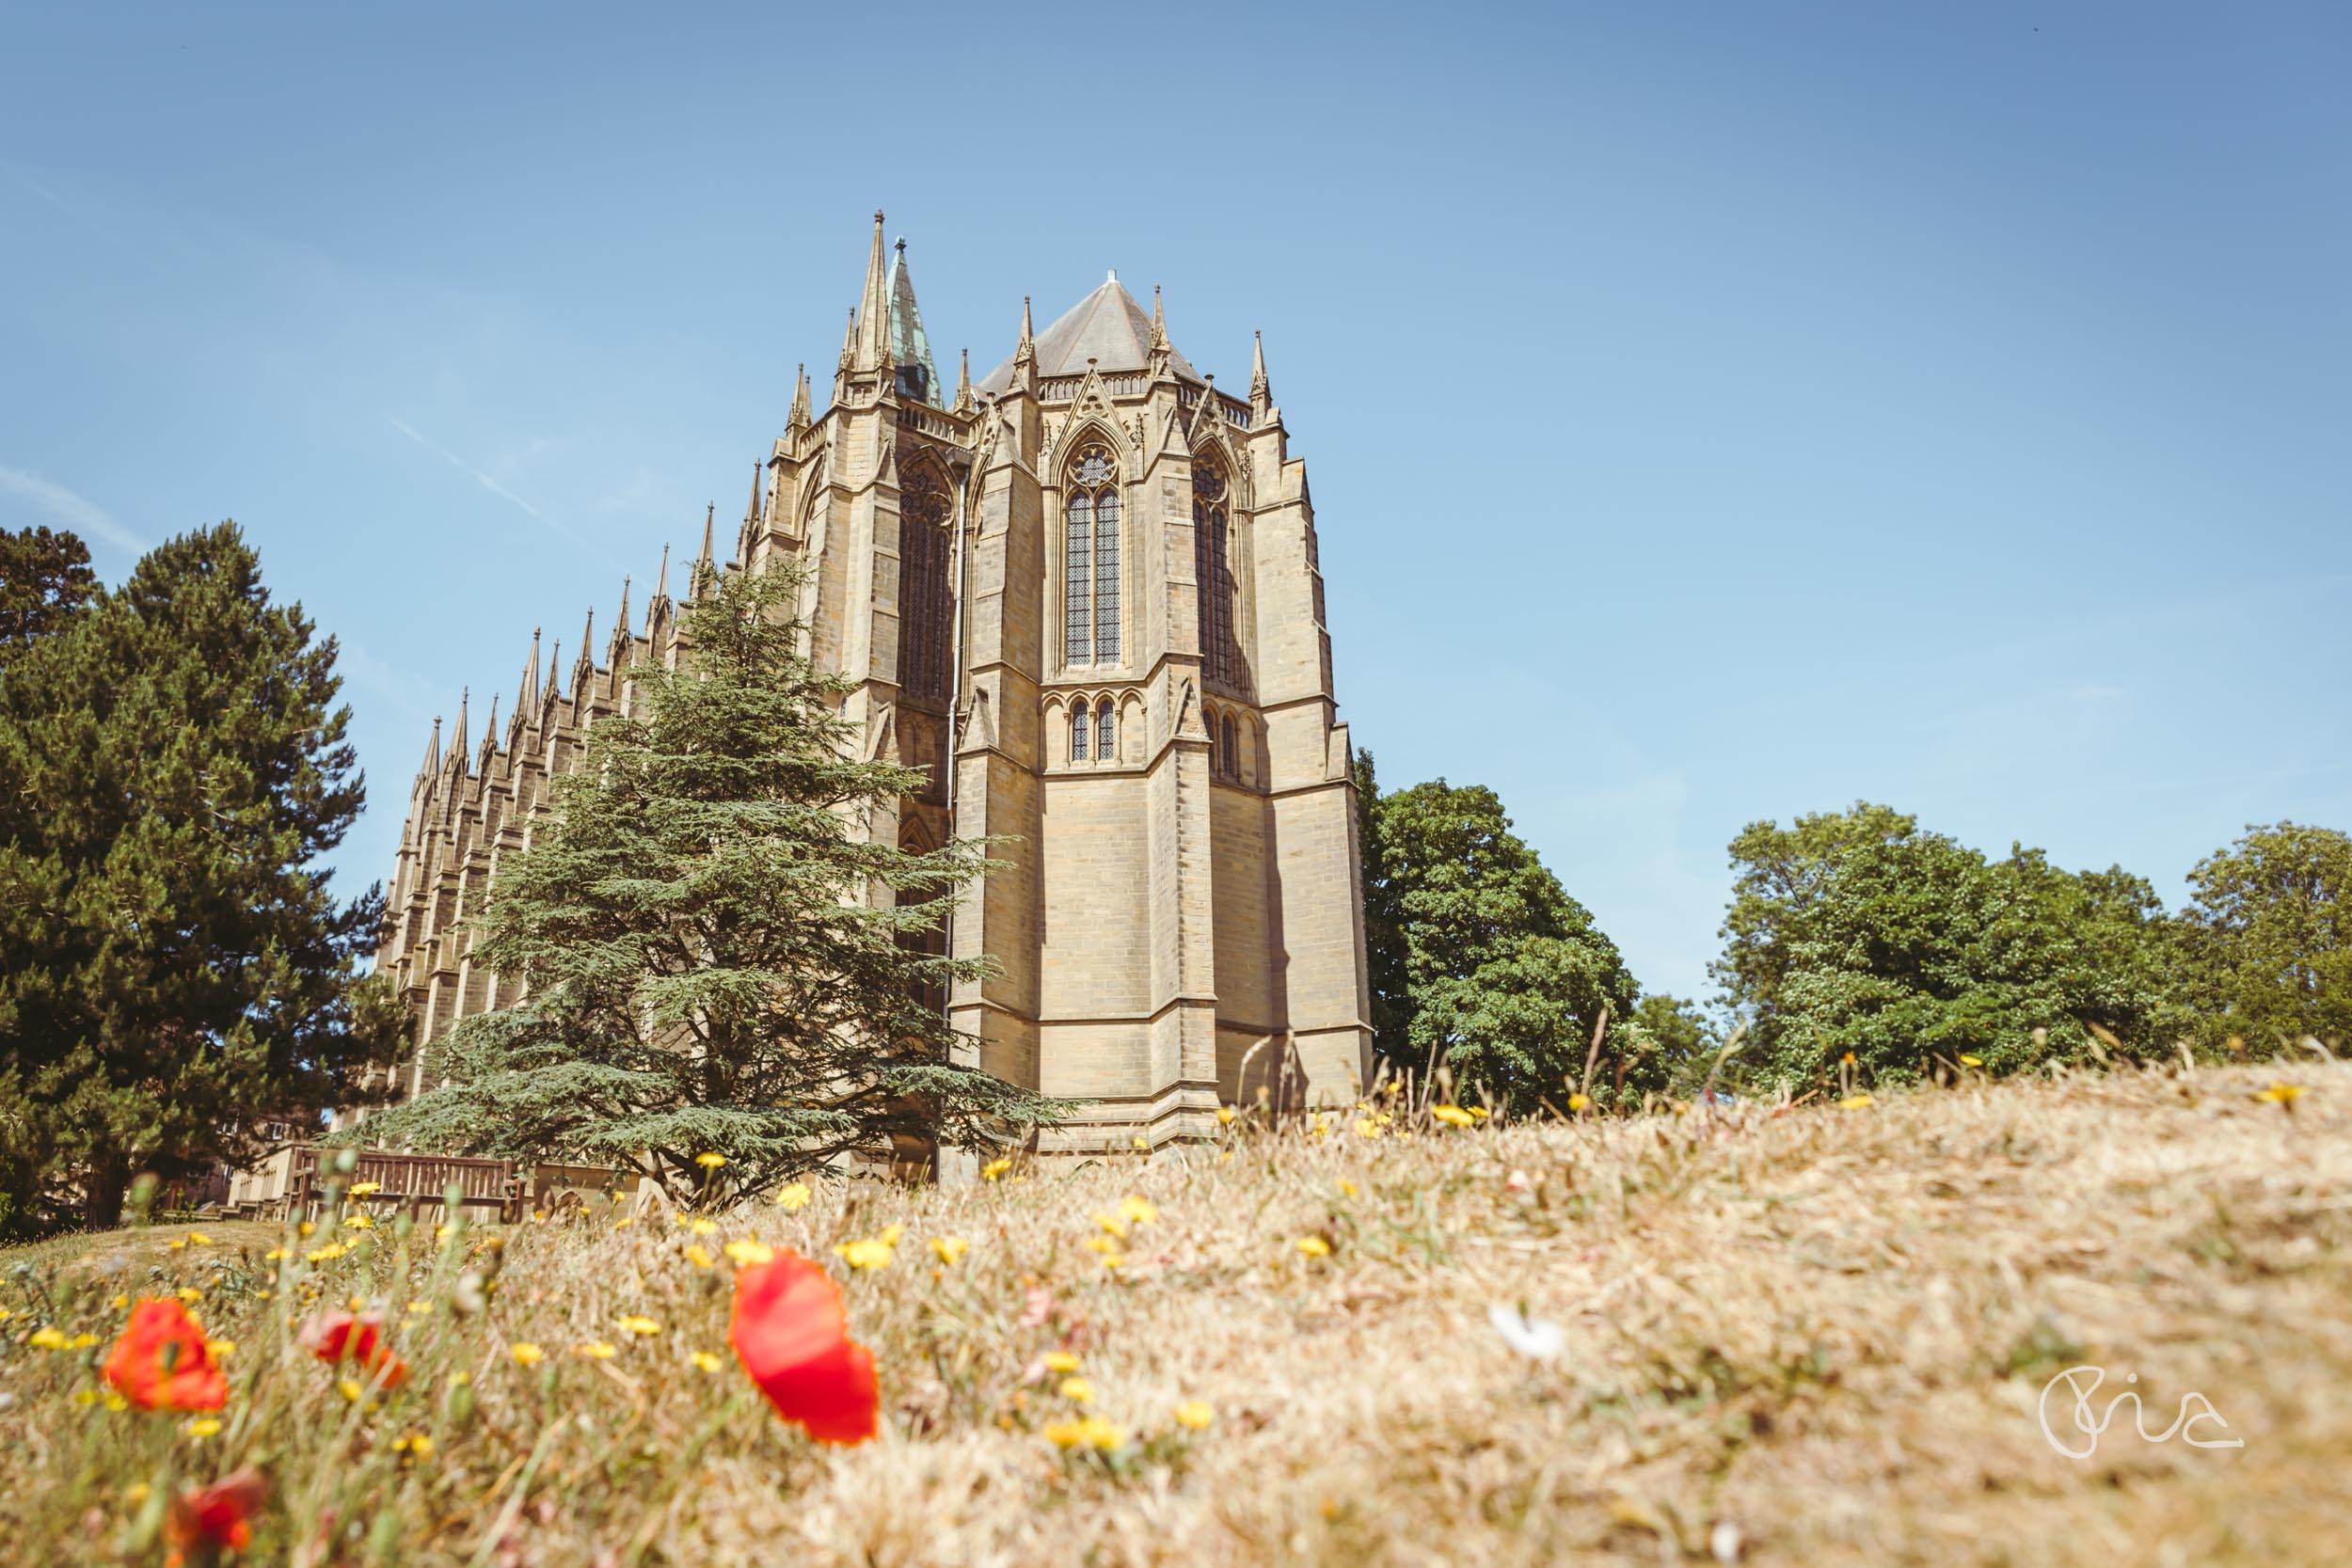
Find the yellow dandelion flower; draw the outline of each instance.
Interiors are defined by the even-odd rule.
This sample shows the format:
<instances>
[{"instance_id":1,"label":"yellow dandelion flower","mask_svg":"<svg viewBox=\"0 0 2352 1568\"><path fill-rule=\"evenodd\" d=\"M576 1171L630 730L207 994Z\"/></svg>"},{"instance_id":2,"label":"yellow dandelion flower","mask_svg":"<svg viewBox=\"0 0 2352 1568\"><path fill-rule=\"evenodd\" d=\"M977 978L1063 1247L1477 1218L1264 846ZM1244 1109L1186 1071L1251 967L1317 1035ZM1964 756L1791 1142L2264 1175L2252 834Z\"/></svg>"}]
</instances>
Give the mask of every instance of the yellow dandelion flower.
<instances>
[{"instance_id":1,"label":"yellow dandelion flower","mask_svg":"<svg viewBox=\"0 0 2352 1568\"><path fill-rule=\"evenodd\" d=\"M381 1190L381 1182L368 1180L356 1183L348 1189L349 1196L356 1197L376 1193Z\"/></svg>"},{"instance_id":2,"label":"yellow dandelion flower","mask_svg":"<svg viewBox=\"0 0 2352 1568\"><path fill-rule=\"evenodd\" d=\"M68 1348L75 1350L87 1349L100 1343L99 1336L86 1332L74 1336L69 1342Z\"/></svg>"},{"instance_id":3,"label":"yellow dandelion flower","mask_svg":"<svg viewBox=\"0 0 2352 1568\"><path fill-rule=\"evenodd\" d=\"M616 1346L609 1342L600 1340L581 1343L574 1348L574 1354L584 1358L598 1359L609 1359L617 1354Z\"/></svg>"},{"instance_id":4,"label":"yellow dandelion flower","mask_svg":"<svg viewBox=\"0 0 2352 1568\"><path fill-rule=\"evenodd\" d=\"M1238 1113L1234 1105L1229 1103L1220 1106L1216 1113L1216 1118L1221 1125L1229 1125L1236 1119Z\"/></svg>"},{"instance_id":5,"label":"yellow dandelion flower","mask_svg":"<svg viewBox=\"0 0 2352 1568\"><path fill-rule=\"evenodd\" d=\"M1101 1253L1101 1264L1107 1270L1116 1270L1123 1266L1126 1261L1124 1255L1114 1248Z\"/></svg>"},{"instance_id":6,"label":"yellow dandelion flower","mask_svg":"<svg viewBox=\"0 0 2352 1568\"><path fill-rule=\"evenodd\" d=\"M435 1304L429 1300L419 1299L410 1301L406 1308L407 1314L420 1316L431 1314L435 1309Z\"/></svg>"},{"instance_id":7,"label":"yellow dandelion flower","mask_svg":"<svg viewBox=\"0 0 2352 1568\"><path fill-rule=\"evenodd\" d=\"M1475 1120L1469 1112L1458 1106L1450 1104L1442 1104L1433 1108L1432 1115L1438 1120L1448 1125L1459 1128L1472 1126Z\"/></svg>"},{"instance_id":8,"label":"yellow dandelion flower","mask_svg":"<svg viewBox=\"0 0 2352 1568\"><path fill-rule=\"evenodd\" d=\"M769 1262L775 1257L772 1248L754 1241L739 1239L728 1243L722 1249L724 1255L739 1266L749 1266Z\"/></svg>"},{"instance_id":9,"label":"yellow dandelion flower","mask_svg":"<svg viewBox=\"0 0 2352 1568\"><path fill-rule=\"evenodd\" d=\"M1359 1190L1356 1183L1349 1180L1342 1179L1338 1184L1338 1189L1343 1196L1353 1198L1359 1196Z\"/></svg>"},{"instance_id":10,"label":"yellow dandelion flower","mask_svg":"<svg viewBox=\"0 0 2352 1568\"><path fill-rule=\"evenodd\" d=\"M691 1233L699 1236L714 1234L721 1228L716 1223L705 1217L697 1217L690 1223L689 1227Z\"/></svg>"},{"instance_id":11,"label":"yellow dandelion flower","mask_svg":"<svg viewBox=\"0 0 2352 1568\"><path fill-rule=\"evenodd\" d=\"M109 1392L104 1396L103 1402L103 1408L112 1413L121 1413L129 1408L128 1401L118 1392Z\"/></svg>"},{"instance_id":12,"label":"yellow dandelion flower","mask_svg":"<svg viewBox=\"0 0 2352 1568\"><path fill-rule=\"evenodd\" d=\"M1296 1250L1302 1254L1313 1258L1327 1258L1331 1252L1330 1245L1322 1236L1311 1236L1297 1238L1294 1243Z\"/></svg>"},{"instance_id":13,"label":"yellow dandelion flower","mask_svg":"<svg viewBox=\"0 0 2352 1568\"><path fill-rule=\"evenodd\" d=\"M337 1243L326 1245L309 1252L305 1256L310 1262L317 1263L330 1260L343 1255L348 1250L342 1243Z\"/></svg>"},{"instance_id":14,"label":"yellow dandelion flower","mask_svg":"<svg viewBox=\"0 0 2352 1568\"><path fill-rule=\"evenodd\" d=\"M1095 1391L1090 1382L1083 1376L1073 1376L1065 1377L1057 1386L1057 1392L1063 1398L1078 1403L1090 1402L1094 1397Z\"/></svg>"},{"instance_id":15,"label":"yellow dandelion flower","mask_svg":"<svg viewBox=\"0 0 2352 1568\"><path fill-rule=\"evenodd\" d=\"M984 1180L994 1182L1010 1170L1013 1163L1010 1157L1000 1157L981 1166L981 1174Z\"/></svg>"},{"instance_id":16,"label":"yellow dandelion flower","mask_svg":"<svg viewBox=\"0 0 2352 1568\"><path fill-rule=\"evenodd\" d=\"M1364 1138L1377 1138L1380 1134L1380 1128L1377 1122L1366 1117L1354 1122L1353 1129L1355 1135Z\"/></svg>"},{"instance_id":17,"label":"yellow dandelion flower","mask_svg":"<svg viewBox=\"0 0 2352 1568\"><path fill-rule=\"evenodd\" d=\"M1473 1106L1467 1108L1472 1118L1479 1120L1487 1119L1490 1116L1489 1110L1483 1106Z\"/></svg>"},{"instance_id":18,"label":"yellow dandelion flower","mask_svg":"<svg viewBox=\"0 0 2352 1568\"><path fill-rule=\"evenodd\" d=\"M195 1245L204 1245L211 1244L212 1239L206 1234L200 1231L191 1230L187 1235L186 1239L189 1243Z\"/></svg>"},{"instance_id":19,"label":"yellow dandelion flower","mask_svg":"<svg viewBox=\"0 0 2352 1568\"><path fill-rule=\"evenodd\" d=\"M1843 1053L1841 1057L1841 1065L1851 1067L1856 1064L1855 1054L1850 1051Z\"/></svg>"},{"instance_id":20,"label":"yellow dandelion flower","mask_svg":"<svg viewBox=\"0 0 2352 1568\"><path fill-rule=\"evenodd\" d=\"M813 1195L811 1190L805 1183L794 1182L787 1185L778 1192L775 1198L776 1205L789 1212L795 1212L804 1207L811 1201Z\"/></svg>"},{"instance_id":21,"label":"yellow dandelion flower","mask_svg":"<svg viewBox=\"0 0 2352 1568\"><path fill-rule=\"evenodd\" d=\"M532 1342L516 1342L510 1346L510 1354L516 1362L526 1368L537 1366L543 1361L545 1354L541 1346Z\"/></svg>"},{"instance_id":22,"label":"yellow dandelion flower","mask_svg":"<svg viewBox=\"0 0 2352 1568\"><path fill-rule=\"evenodd\" d=\"M339 1390L348 1402L358 1403L364 1394L364 1386L356 1379L346 1377L339 1380L338 1385Z\"/></svg>"},{"instance_id":23,"label":"yellow dandelion flower","mask_svg":"<svg viewBox=\"0 0 2352 1568\"><path fill-rule=\"evenodd\" d=\"M953 1266L968 1252L969 1243L964 1237L949 1235L932 1238L930 1243L930 1248L943 1264Z\"/></svg>"},{"instance_id":24,"label":"yellow dandelion flower","mask_svg":"<svg viewBox=\"0 0 2352 1568\"><path fill-rule=\"evenodd\" d=\"M1229 1148L1220 1151L1218 1158L1219 1163L1230 1162L1233 1157L1233 1151Z\"/></svg>"},{"instance_id":25,"label":"yellow dandelion flower","mask_svg":"<svg viewBox=\"0 0 2352 1568\"><path fill-rule=\"evenodd\" d=\"M725 1156L714 1151L706 1151L695 1156L695 1163L702 1167L714 1170L723 1166L727 1163Z\"/></svg>"},{"instance_id":26,"label":"yellow dandelion flower","mask_svg":"<svg viewBox=\"0 0 2352 1568\"><path fill-rule=\"evenodd\" d=\"M715 1373L721 1370L723 1365L722 1358L716 1354L707 1351L694 1351L690 1357L691 1363L697 1370L705 1373Z\"/></svg>"},{"instance_id":27,"label":"yellow dandelion flower","mask_svg":"<svg viewBox=\"0 0 2352 1568\"><path fill-rule=\"evenodd\" d=\"M714 1263L716 1259L705 1248L698 1243L688 1246L684 1254L689 1261L700 1268L710 1268Z\"/></svg>"},{"instance_id":28,"label":"yellow dandelion flower","mask_svg":"<svg viewBox=\"0 0 2352 1568\"><path fill-rule=\"evenodd\" d=\"M886 1239L874 1238L856 1240L836 1245L833 1250L855 1270L877 1270L886 1267L893 1259L893 1243Z\"/></svg>"},{"instance_id":29,"label":"yellow dandelion flower","mask_svg":"<svg viewBox=\"0 0 2352 1568\"><path fill-rule=\"evenodd\" d=\"M2259 1101L2290 1106L2307 1091L2302 1085L2280 1083L2275 1083L2256 1095Z\"/></svg>"},{"instance_id":30,"label":"yellow dandelion flower","mask_svg":"<svg viewBox=\"0 0 2352 1568\"><path fill-rule=\"evenodd\" d=\"M192 1287L182 1287L175 1292L179 1299L187 1303L193 1303L201 1299L201 1291Z\"/></svg>"},{"instance_id":31,"label":"yellow dandelion flower","mask_svg":"<svg viewBox=\"0 0 2352 1568\"><path fill-rule=\"evenodd\" d=\"M421 1431L405 1434L393 1442L390 1447L394 1452L405 1452L417 1461L428 1460L435 1450L435 1444L430 1435Z\"/></svg>"},{"instance_id":32,"label":"yellow dandelion flower","mask_svg":"<svg viewBox=\"0 0 2352 1568\"><path fill-rule=\"evenodd\" d=\"M1591 1106L1592 1101L1588 1096L1580 1091L1571 1093L1567 1100L1567 1108L1571 1113L1580 1114Z\"/></svg>"},{"instance_id":33,"label":"yellow dandelion flower","mask_svg":"<svg viewBox=\"0 0 2352 1568\"><path fill-rule=\"evenodd\" d=\"M661 1324L646 1316L631 1314L619 1317L617 1323L620 1329L628 1334L643 1337L658 1335L662 1332Z\"/></svg>"},{"instance_id":34,"label":"yellow dandelion flower","mask_svg":"<svg viewBox=\"0 0 2352 1568\"><path fill-rule=\"evenodd\" d=\"M1973 1054L1962 1053L1958 1059L1962 1066L1972 1068L1978 1068L1983 1065L1982 1058Z\"/></svg>"},{"instance_id":35,"label":"yellow dandelion flower","mask_svg":"<svg viewBox=\"0 0 2352 1568\"><path fill-rule=\"evenodd\" d=\"M110 1298L109 1306L118 1310L127 1309L130 1305L130 1299L126 1294L119 1293ZM8 1315L5 1309L0 1309L0 1319L4 1319Z\"/></svg>"},{"instance_id":36,"label":"yellow dandelion flower","mask_svg":"<svg viewBox=\"0 0 2352 1568\"><path fill-rule=\"evenodd\" d=\"M60 1351L67 1349L69 1342L67 1337L55 1326L45 1326L37 1330L30 1336L28 1343L37 1348Z\"/></svg>"},{"instance_id":37,"label":"yellow dandelion flower","mask_svg":"<svg viewBox=\"0 0 2352 1568\"><path fill-rule=\"evenodd\" d=\"M902 1237L906 1228L903 1223L895 1222L881 1231L881 1240L886 1244L895 1246Z\"/></svg>"},{"instance_id":38,"label":"yellow dandelion flower","mask_svg":"<svg viewBox=\"0 0 2352 1568\"><path fill-rule=\"evenodd\" d=\"M1047 1354L1043 1358L1043 1365L1051 1371L1061 1374L1074 1373L1081 1366L1081 1357L1076 1354L1067 1351L1056 1351Z\"/></svg>"},{"instance_id":39,"label":"yellow dandelion flower","mask_svg":"<svg viewBox=\"0 0 2352 1568\"><path fill-rule=\"evenodd\" d=\"M280 1261L292 1256L290 1249L282 1246L270 1248L263 1256L265 1261Z\"/></svg>"},{"instance_id":40,"label":"yellow dandelion flower","mask_svg":"<svg viewBox=\"0 0 2352 1568\"><path fill-rule=\"evenodd\" d=\"M614 1223L614 1228L628 1227L635 1223L634 1216L624 1215L616 1219Z\"/></svg>"},{"instance_id":41,"label":"yellow dandelion flower","mask_svg":"<svg viewBox=\"0 0 2352 1568\"><path fill-rule=\"evenodd\" d=\"M1179 1425L1194 1431L1204 1430L1212 1424L1215 1413L1211 1405L1202 1401L1193 1400L1181 1402L1174 1407L1173 1416Z\"/></svg>"},{"instance_id":42,"label":"yellow dandelion flower","mask_svg":"<svg viewBox=\"0 0 2352 1568\"><path fill-rule=\"evenodd\" d=\"M355 1213L346 1217L342 1223L348 1228L363 1230L373 1228L373 1219L367 1215Z\"/></svg>"},{"instance_id":43,"label":"yellow dandelion flower","mask_svg":"<svg viewBox=\"0 0 2352 1568\"><path fill-rule=\"evenodd\" d=\"M206 1340L206 1348L209 1355L215 1359L224 1359L234 1354L238 1348L236 1340L226 1338L217 1338Z\"/></svg>"},{"instance_id":44,"label":"yellow dandelion flower","mask_svg":"<svg viewBox=\"0 0 2352 1568\"><path fill-rule=\"evenodd\" d=\"M167 1250L183 1250L187 1244L185 1238L175 1238L167 1242Z\"/></svg>"},{"instance_id":45,"label":"yellow dandelion flower","mask_svg":"<svg viewBox=\"0 0 2352 1568\"><path fill-rule=\"evenodd\" d=\"M1119 1212L1127 1220L1137 1225L1154 1224L1158 1216L1155 1206L1142 1196L1131 1195L1122 1200Z\"/></svg>"},{"instance_id":46,"label":"yellow dandelion flower","mask_svg":"<svg viewBox=\"0 0 2352 1568\"><path fill-rule=\"evenodd\" d=\"M1085 1447L1107 1451L1123 1446L1128 1437L1124 1429L1099 1416L1090 1416L1079 1420L1050 1423L1041 1431L1048 1441L1064 1449Z\"/></svg>"},{"instance_id":47,"label":"yellow dandelion flower","mask_svg":"<svg viewBox=\"0 0 2352 1568\"><path fill-rule=\"evenodd\" d=\"M1837 1103L1842 1109L1856 1110L1867 1107L1874 1103L1874 1098L1867 1093L1857 1093L1840 1100Z\"/></svg>"},{"instance_id":48,"label":"yellow dandelion flower","mask_svg":"<svg viewBox=\"0 0 2352 1568\"><path fill-rule=\"evenodd\" d=\"M216 1418L201 1417L187 1421L184 1429L188 1435L199 1439L208 1438L218 1434L223 1429L223 1422Z\"/></svg>"},{"instance_id":49,"label":"yellow dandelion flower","mask_svg":"<svg viewBox=\"0 0 2352 1568\"><path fill-rule=\"evenodd\" d=\"M1123 1214L1113 1212L1098 1212L1092 1215L1097 1225L1110 1236L1122 1239L1128 1234L1129 1223Z\"/></svg>"},{"instance_id":50,"label":"yellow dandelion flower","mask_svg":"<svg viewBox=\"0 0 2352 1568\"><path fill-rule=\"evenodd\" d=\"M297 1235L307 1237L313 1233L316 1227L314 1222L304 1220L297 1223Z\"/></svg>"},{"instance_id":51,"label":"yellow dandelion flower","mask_svg":"<svg viewBox=\"0 0 2352 1568\"><path fill-rule=\"evenodd\" d=\"M1102 1254L1114 1254L1120 1250L1118 1238L1110 1235L1098 1235L1087 1239L1083 1244L1089 1250Z\"/></svg>"}]
</instances>

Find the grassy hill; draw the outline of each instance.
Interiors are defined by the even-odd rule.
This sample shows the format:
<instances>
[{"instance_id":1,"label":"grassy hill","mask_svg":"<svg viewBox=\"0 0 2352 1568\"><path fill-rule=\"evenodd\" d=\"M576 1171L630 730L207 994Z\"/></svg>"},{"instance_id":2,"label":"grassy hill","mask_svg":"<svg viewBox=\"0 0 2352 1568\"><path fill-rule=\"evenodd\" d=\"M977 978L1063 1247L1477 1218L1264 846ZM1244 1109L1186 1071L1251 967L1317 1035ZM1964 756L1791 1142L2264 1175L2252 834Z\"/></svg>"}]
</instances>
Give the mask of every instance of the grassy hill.
<instances>
[{"instance_id":1,"label":"grassy hill","mask_svg":"<svg viewBox=\"0 0 2352 1568\"><path fill-rule=\"evenodd\" d=\"M1321 1136L1236 1130L1230 1148L948 1190L821 1187L807 1208L718 1214L715 1230L607 1212L486 1235L341 1231L352 1249L312 1264L326 1233L286 1243L268 1227L156 1227L0 1256L0 1560L48 1564L157 1560L155 1477L207 1480L251 1462L272 1488L249 1560L315 1563L567 1564L1741 1561L1818 1564L2339 1563L2352 1555L2352 1069L2313 1061L2271 1069L2080 1077L1824 1105L1359 1136L1343 1115ZM739 1237L800 1248L843 1275L853 1330L878 1355L884 1434L856 1449L818 1449L771 1416L725 1352L731 1270L719 1246ZM94 1369L125 1315L116 1298L186 1288L229 1354L233 1391L221 1432L198 1437L183 1418L109 1408ZM401 1390L353 1402L293 1338L309 1299L384 1305L416 1374ZM2056 1451L2037 1411L2050 1379L2078 1364L2106 1370L2093 1410L2130 1389L2161 1433L2194 1389L2227 1421L2149 1442L2126 1403L2084 1459ZM1078 1411L1043 1356L1075 1354L1114 1448L1057 1448L1042 1431ZM1556 1327L1557 1355L1526 1354L1489 1320L1498 1304ZM831 1249L903 1227L887 1265L852 1272ZM457 1276L503 1259L485 1310L464 1313ZM2046 1409L2060 1440L2086 1447L2063 1385ZM1174 1416L1191 1400L1211 1407L1199 1431ZM953 1263L933 1254L932 1237L969 1242Z\"/></svg>"}]
</instances>

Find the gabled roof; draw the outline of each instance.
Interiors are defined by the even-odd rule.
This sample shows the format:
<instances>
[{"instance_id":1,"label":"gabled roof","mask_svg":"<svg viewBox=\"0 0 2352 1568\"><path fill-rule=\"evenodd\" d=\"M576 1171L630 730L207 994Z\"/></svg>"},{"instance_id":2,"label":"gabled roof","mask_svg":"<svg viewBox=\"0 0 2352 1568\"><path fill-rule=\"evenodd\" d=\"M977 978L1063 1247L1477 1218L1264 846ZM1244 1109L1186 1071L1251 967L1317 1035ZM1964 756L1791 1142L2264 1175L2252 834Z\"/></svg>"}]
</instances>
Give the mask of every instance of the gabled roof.
<instances>
[{"instance_id":1,"label":"gabled roof","mask_svg":"<svg viewBox=\"0 0 2352 1568\"><path fill-rule=\"evenodd\" d=\"M1089 356L1103 373L1146 370L1153 334L1152 317L1113 276L1038 335L1035 341L1037 372L1041 378L1085 374ZM976 388L981 395L1000 394L1012 385L1012 359L1007 358ZM1200 386L1203 381L1182 354L1170 346L1169 366L1178 378Z\"/></svg>"}]
</instances>

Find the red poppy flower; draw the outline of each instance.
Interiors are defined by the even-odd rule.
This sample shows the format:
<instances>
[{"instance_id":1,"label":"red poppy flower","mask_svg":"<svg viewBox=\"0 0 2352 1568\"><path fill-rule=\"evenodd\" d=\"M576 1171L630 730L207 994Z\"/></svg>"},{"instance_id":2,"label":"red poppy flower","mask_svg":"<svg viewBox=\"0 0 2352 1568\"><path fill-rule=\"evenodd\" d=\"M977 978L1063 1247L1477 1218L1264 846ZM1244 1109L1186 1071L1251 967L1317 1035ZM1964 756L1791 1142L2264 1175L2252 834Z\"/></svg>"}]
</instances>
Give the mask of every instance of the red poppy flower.
<instances>
[{"instance_id":1,"label":"red poppy flower","mask_svg":"<svg viewBox=\"0 0 2352 1568\"><path fill-rule=\"evenodd\" d=\"M740 1362L781 1417L803 1425L811 1438L823 1443L855 1444L875 1436L878 1425L877 1376L871 1351L846 1336L846 1312L837 1284L820 1266L788 1249L779 1249L771 1260L739 1269L730 1339Z\"/></svg>"},{"instance_id":2,"label":"red poppy flower","mask_svg":"<svg viewBox=\"0 0 2352 1568\"><path fill-rule=\"evenodd\" d=\"M133 1403L144 1409L218 1410L227 1403L228 1386L224 1371L210 1357L201 1325L177 1299L141 1298L110 1353L103 1370L105 1380Z\"/></svg>"},{"instance_id":3,"label":"red poppy flower","mask_svg":"<svg viewBox=\"0 0 2352 1568\"><path fill-rule=\"evenodd\" d=\"M214 1485L183 1489L172 1497L167 1517L166 1535L170 1547L167 1568L182 1568L193 1552L199 1561L209 1560L222 1548L244 1549L251 1541L250 1517L260 1509L266 1494L266 1481L259 1470L248 1465Z\"/></svg>"},{"instance_id":4,"label":"red poppy flower","mask_svg":"<svg viewBox=\"0 0 2352 1568\"><path fill-rule=\"evenodd\" d=\"M390 1354L385 1340L384 1321L380 1314L356 1315L341 1311L313 1320L303 1331L303 1341L318 1359L335 1364L350 1359L375 1375L386 1389L398 1386L408 1375L405 1362Z\"/></svg>"}]
</instances>

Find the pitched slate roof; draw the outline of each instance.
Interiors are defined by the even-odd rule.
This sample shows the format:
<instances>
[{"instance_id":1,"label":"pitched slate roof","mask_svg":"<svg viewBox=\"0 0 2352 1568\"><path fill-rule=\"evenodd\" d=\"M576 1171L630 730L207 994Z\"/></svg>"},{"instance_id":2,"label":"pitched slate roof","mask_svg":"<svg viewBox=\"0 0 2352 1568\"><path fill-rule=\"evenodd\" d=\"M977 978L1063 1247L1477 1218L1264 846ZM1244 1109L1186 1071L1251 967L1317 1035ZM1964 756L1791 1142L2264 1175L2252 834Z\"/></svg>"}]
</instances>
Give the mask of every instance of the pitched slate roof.
<instances>
[{"instance_id":1,"label":"pitched slate roof","mask_svg":"<svg viewBox=\"0 0 2352 1568\"><path fill-rule=\"evenodd\" d=\"M1113 276L1040 333L1034 341L1038 373L1041 377L1084 374L1090 356L1103 373L1146 369L1152 337L1152 317ZM980 395L998 395L1012 385L1012 361L1009 357L977 386ZM1199 385L1203 381L1183 355L1170 347L1169 367L1180 379Z\"/></svg>"}]
</instances>

